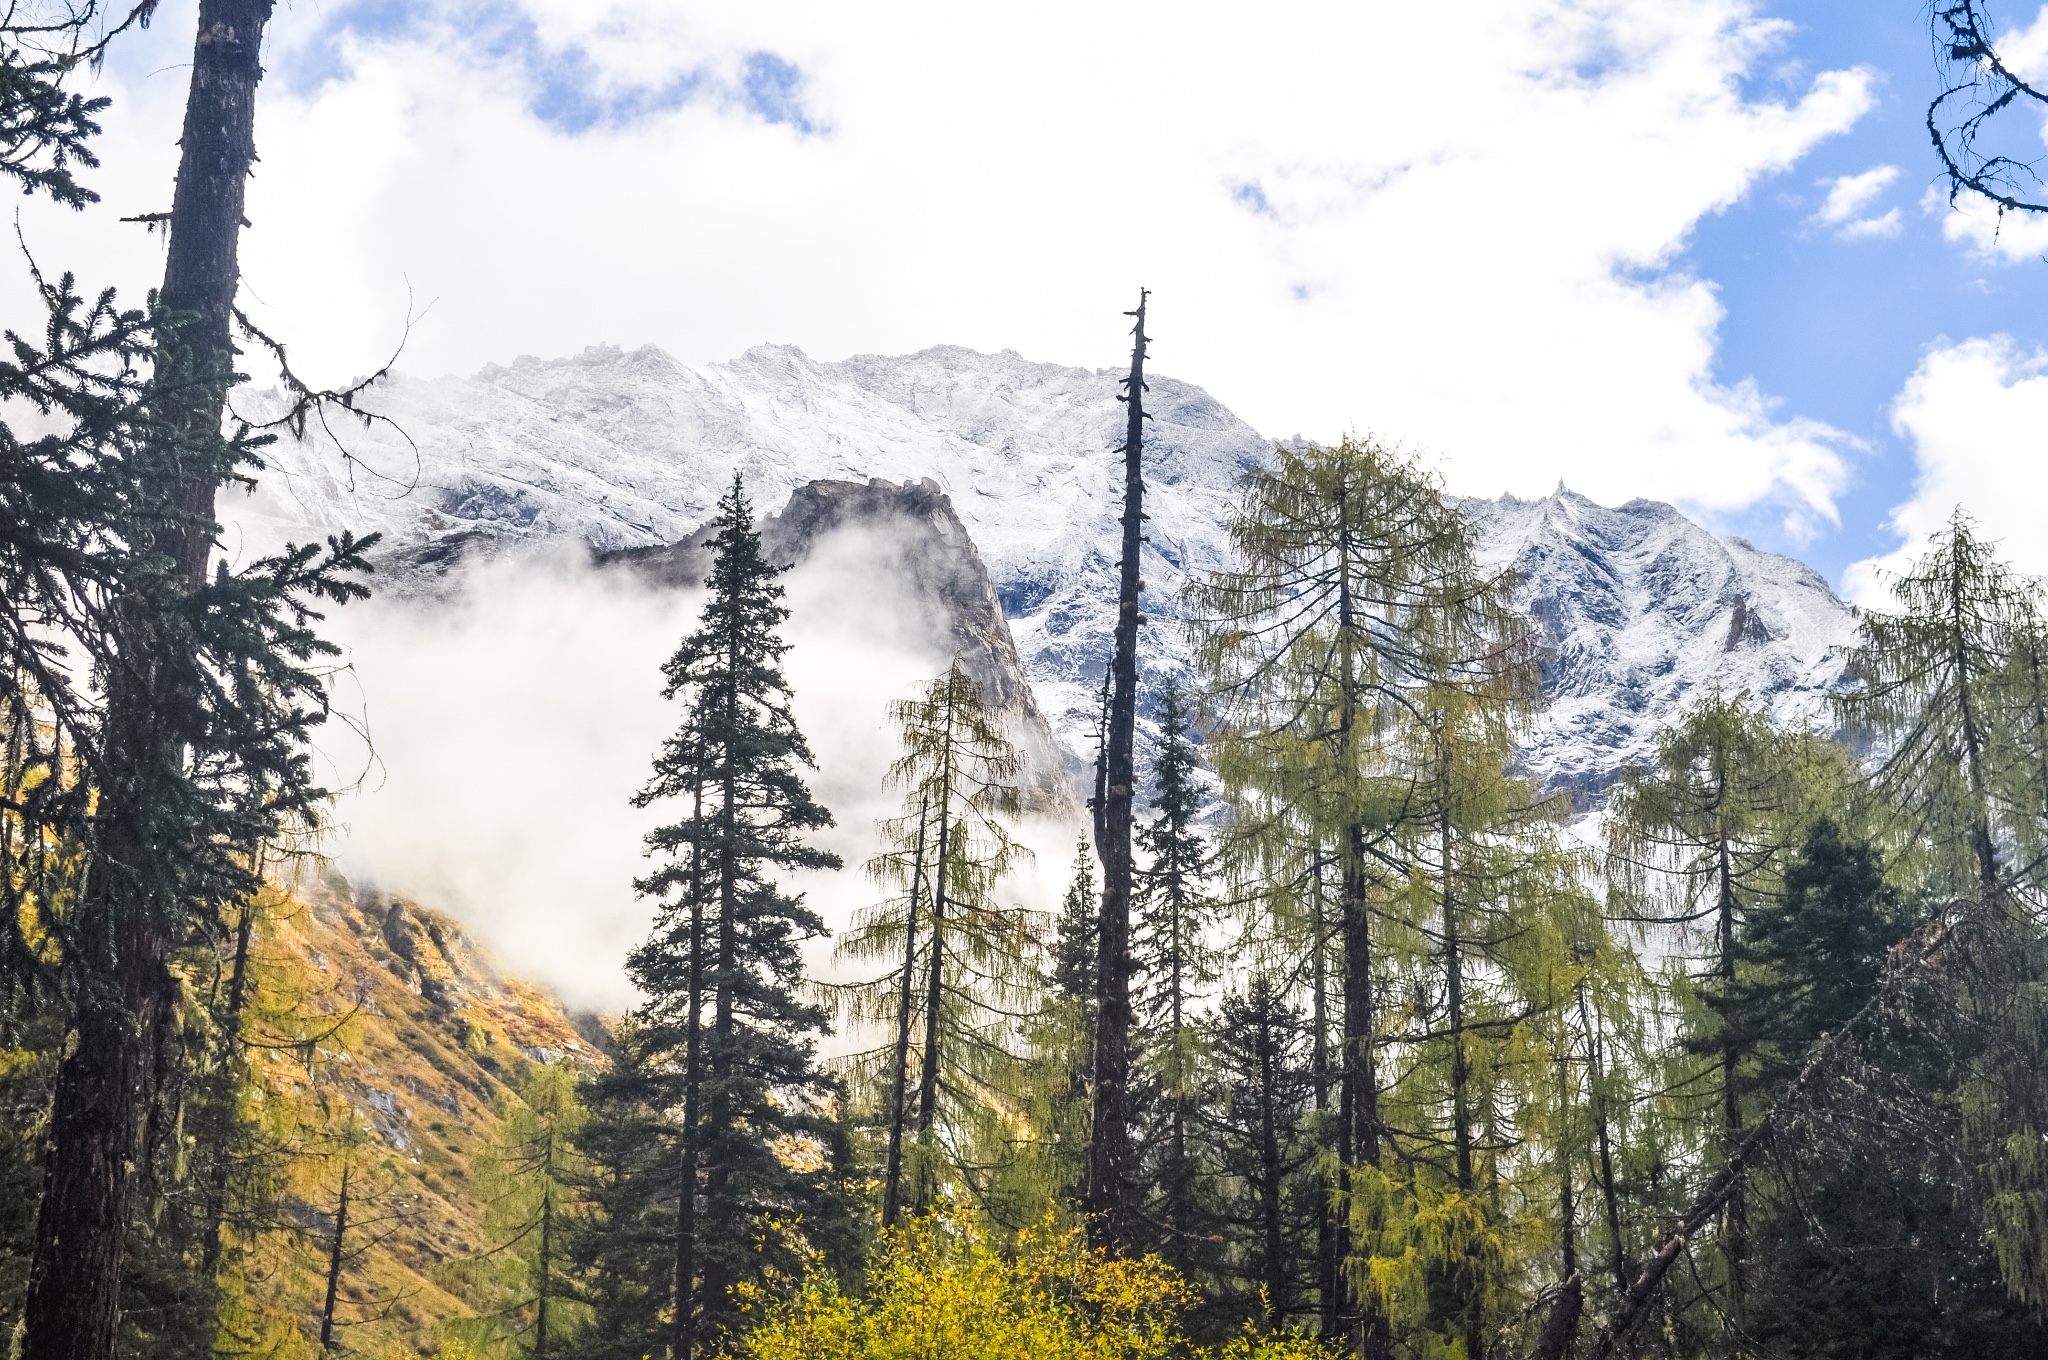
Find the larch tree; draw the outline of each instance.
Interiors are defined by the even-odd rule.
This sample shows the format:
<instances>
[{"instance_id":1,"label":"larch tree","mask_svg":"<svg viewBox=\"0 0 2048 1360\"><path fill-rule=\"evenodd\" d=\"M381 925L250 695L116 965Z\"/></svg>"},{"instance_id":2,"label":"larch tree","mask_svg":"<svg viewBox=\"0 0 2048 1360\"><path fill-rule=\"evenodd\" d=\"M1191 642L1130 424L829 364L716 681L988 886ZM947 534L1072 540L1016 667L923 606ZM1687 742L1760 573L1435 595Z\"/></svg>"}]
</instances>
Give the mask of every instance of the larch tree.
<instances>
[{"instance_id":1,"label":"larch tree","mask_svg":"<svg viewBox=\"0 0 2048 1360\"><path fill-rule=\"evenodd\" d=\"M541 1065L528 1072L516 1097L503 1102L500 1136L480 1159L475 1178L485 1199L484 1230L492 1241L482 1254L468 1264L474 1277L489 1277L496 1298L477 1333L479 1342L503 1338L534 1360L570 1354L569 1343L590 1315L578 1285L576 1260L569 1246L586 1208L587 1167L576 1143L588 1116L578 1096L576 1075L565 1067Z\"/></svg>"},{"instance_id":2,"label":"larch tree","mask_svg":"<svg viewBox=\"0 0 2048 1360\"><path fill-rule=\"evenodd\" d=\"M804 998L799 944L824 930L818 915L780 885L777 872L840 867L838 857L807 842L807 834L832 824L830 813L813 799L801 774L814 760L793 714L780 629L788 617L779 569L767 561L738 475L719 503L701 620L664 666L666 696L683 703L686 718L656 756L652 777L636 798L640 806L683 804L684 816L648 834L649 851L663 862L636 887L662 904L654 933L629 959L629 975L645 994L642 1022L665 1037L679 1074L684 1180L679 1186L672 1348L684 1358L731 1329L742 1305L733 1287L790 1262L798 1216L812 1245L829 1244L846 1231L835 1191L845 1163L845 1139L831 1110L837 1085L815 1058L816 1038L830 1028L826 1011ZM806 1158L788 1155L791 1141L812 1150Z\"/></svg>"},{"instance_id":3,"label":"larch tree","mask_svg":"<svg viewBox=\"0 0 2048 1360\"><path fill-rule=\"evenodd\" d=\"M1393 758L1391 738L1415 713L1423 688L1493 684L1502 654L1503 585L1477 569L1472 530L1431 477L1377 444L1348 438L1335 447L1279 448L1270 465L1251 474L1230 528L1238 565L1194 587L1197 659L1225 722L1209 745L1236 818L1230 859L1240 869L1295 857L1303 838L1289 827L1305 822L1312 861L1332 860L1338 887L1330 913L1338 960L1338 1113L1335 1151L1341 1198L1354 1168L1378 1168L1389 1147L1378 1053L1383 1004L1375 994L1381 968L1375 957L1373 896L1405 871L1393 840L1415 815L1417 772ZM1367 1285L1348 1324L1364 1354L1384 1357L1391 1343L1382 1303Z\"/></svg>"},{"instance_id":4,"label":"larch tree","mask_svg":"<svg viewBox=\"0 0 2048 1360\"><path fill-rule=\"evenodd\" d=\"M1693 704L1658 739L1656 765L1625 771L1610 798L1606 829L1616 914L1668 932L1659 946L1676 958L1697 958L1691 984L1708 997L1727 994L1737 985L1739 931L1750 913L1779 893L1783 864L1810 804L1797 740L1774 729L1765 713L1746 696L1712 693ZM1710 1007L1694 1006L1688 1027L1688 1047L1708 1057L1708 1064L1672 1075L1678 1091L1714 1117L1716 1154L1725 1158L1745 1137L1743 1066L1751 1056L1737 1033L1718 1023ZM1721 1260L1733 1312L1738 1312L1744 1284L1743 1199L1732 1197L1720 1226Z\"/></svg>"},{"instance_id":5,"label":"larch tree","mask_svg":"<svg viewBox=\"0 0 2048 1360\"><path fill-rule=\"evenodd\" d=\"M1034 940L1022 912L999 905L995 888L1029 853L1007 830L1022 804L1015 782L1019 757L977 684L957 660L913 698L890 706L903 749L886 778L905 793L905 813L883 826L885 849L869 866L876 880L901 890L900 895L862 913L839 947L844 959L894 963L885 974L841 993L852 1019L883 1030L884 1044L852 1063L861 1084L875 1095L884 1142L883 1226L894 1226L904 1209L923 1214L946 1189L978 1188L966 1148L992 1109L1014 1100L1020 1025L1035 989Z\"/></svg>"}]
</instances>

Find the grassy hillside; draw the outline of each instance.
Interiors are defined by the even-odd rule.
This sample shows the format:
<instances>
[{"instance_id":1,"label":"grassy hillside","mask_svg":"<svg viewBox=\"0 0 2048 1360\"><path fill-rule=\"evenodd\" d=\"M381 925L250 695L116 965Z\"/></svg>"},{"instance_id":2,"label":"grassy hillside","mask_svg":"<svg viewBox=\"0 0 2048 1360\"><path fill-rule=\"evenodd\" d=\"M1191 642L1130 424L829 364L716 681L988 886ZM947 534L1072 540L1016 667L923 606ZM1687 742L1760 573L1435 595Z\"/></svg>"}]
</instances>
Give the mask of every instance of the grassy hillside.
<instances>
[{"instance_id":1,"label":"grassy hillside","mask_svg":"<svg viewBox=\"0 0 2048 1360\"><path fill-rule=\"evenodd\" d=\"M597 1062L597 1050L552 994L503 974L453 919L405 898L359 891L330 873L268 900L252 950L252 976L258 985L249 1021L251 1077L245 1111L257 1159L269 1159L269 1180L255 1175L251 1212L231 1236L230 1271L241 1279L248 1306L246 1345L282 1355L311 1349L319 1333L344 1172L352 1195L332 1312L343 1352L382 1356L432 1350L442 1339L446 1321L499 1303L464 1261L494 1246L484 1230L489 1195L477 1164L499 1135L502 1116L534 1064Z\"/></svg>"}]
</instances>

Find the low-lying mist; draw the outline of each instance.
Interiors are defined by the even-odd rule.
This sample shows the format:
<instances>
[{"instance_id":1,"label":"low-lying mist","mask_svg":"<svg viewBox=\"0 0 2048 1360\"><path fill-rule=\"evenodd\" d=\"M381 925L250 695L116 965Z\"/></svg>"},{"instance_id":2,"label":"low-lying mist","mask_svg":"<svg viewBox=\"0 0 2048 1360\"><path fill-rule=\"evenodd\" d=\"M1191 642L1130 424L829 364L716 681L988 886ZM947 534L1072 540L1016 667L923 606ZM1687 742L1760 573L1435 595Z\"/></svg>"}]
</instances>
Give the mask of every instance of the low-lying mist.
<instances>
[{"instance_id":1,"label":"low-lying mist","mask_svg":"<svg viewBox=\"0 0 2048 1360\"><path fill-rule=\"evenodd\" d=\"M641 838L681 808L632 808L658 745L679 721L680 706L661 697L661 665L696 620L701 592L651 587L629 570L593 568L578 549L498 557L469 565L434 599L382 596L335 612L327 628L347 654L333 694L345 722L331 722L318 739L324 776L339 792L324 847L355 883L412 896L464 919L513 971L555 987L571 1005L614 1012L635 1001L622 961L647 932L654 910L631 886L648 869ZM846 860L844 870L791 876L835 933L876 893L860 867L876 847L876 819L898 812L901 797L881 784L898 747L885 708L945 668L944 631L891 570L891 545L865 533L839 532L784 578L792 616L784 631L796 714L819 762L810 786L837 821L816 839ZM1043 820L1017 829L1039 858L1002 887L1003 900L1045 910L1057 903L1072 861L1076 826ZM834 976L829 939L808 952L815 975Z\"/></svg>"}]
</instances>

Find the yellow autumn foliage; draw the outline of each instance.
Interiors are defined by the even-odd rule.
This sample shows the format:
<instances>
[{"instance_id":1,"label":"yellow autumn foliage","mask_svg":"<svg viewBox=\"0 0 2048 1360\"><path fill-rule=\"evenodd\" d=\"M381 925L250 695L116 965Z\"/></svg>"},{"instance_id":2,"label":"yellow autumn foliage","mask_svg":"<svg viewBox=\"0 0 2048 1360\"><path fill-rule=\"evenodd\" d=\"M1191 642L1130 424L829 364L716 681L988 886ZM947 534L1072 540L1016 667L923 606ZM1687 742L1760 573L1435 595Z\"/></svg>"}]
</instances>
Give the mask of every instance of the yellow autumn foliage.
<instances>
[{"instance_id":1,"label":"yellow autumn foliage","mask_svg":"<svg viewBox=\"0 0 2048 1360\"><path fill-rule=\"evenodd\" d=\"M834 1278L817 1274L780 1301L756 1290L746 1302L766 1316L737 1343L736 1354L746 1360L1165 1360L1166 1356L1211 1360L1328 1360L1333 1354L1306 1337L1246 1335L1215 1351L1191 1347L1179 1326L1195 1291L1157 1258L1121 1259L1087 1249L1078 1231L1061 1231L1050 1224L1022 1235L1013 1254L996 1250L979 1236L966 1213L925 1218L888 1234L868 1272L867 1291L859 1297L842 1292Z\"/></svg>"}]
</instances>

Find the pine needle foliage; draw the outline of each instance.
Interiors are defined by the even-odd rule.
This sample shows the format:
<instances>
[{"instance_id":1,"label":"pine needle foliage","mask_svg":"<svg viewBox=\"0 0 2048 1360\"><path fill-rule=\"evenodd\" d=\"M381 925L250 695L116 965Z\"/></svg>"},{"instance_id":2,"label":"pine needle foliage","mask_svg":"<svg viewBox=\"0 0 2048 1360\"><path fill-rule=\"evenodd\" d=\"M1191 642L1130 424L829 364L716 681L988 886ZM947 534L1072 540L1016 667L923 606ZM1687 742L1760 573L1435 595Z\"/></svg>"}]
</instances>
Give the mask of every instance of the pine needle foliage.
<instances>
[{"instance_id":1,"label":"pine needle foliage","mask_svg":"<svg viewBox=\"0 0 2048 1360\"><path fill-rule=\"evenodd\" d=\"M686 815L649 833L647 847L660 863L635 886L661 904L653 936L629 958L628 974L647 997L640 1019L673 1057L687 1180L681 1191L676 1322L678 1350L723 1331L735 1316L734 1286L790 1259L808 1233L835 1244L844 1241L843 1209L834 1192L847 1158L844 1137L832 1112L838 1085L815 1057L816 1039L830 1027L826 1011L806 998L798 945L824 931L819 916L780 884L778 872L839 868L839 857L807 842L806 834L830 825L832 815L812 798L801 773L816 762L794 717L779 630L789 617L777 568L764 558L751 507L737 474L714 521L706 599L698 624L665 664L665 697L682 702L684 721L661 749L637 806L682 804Z\"/></svg>"}]
</instances>

